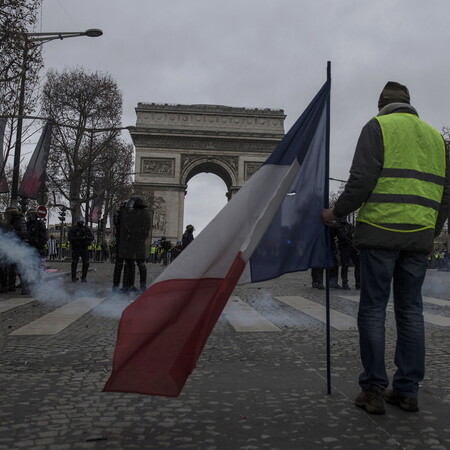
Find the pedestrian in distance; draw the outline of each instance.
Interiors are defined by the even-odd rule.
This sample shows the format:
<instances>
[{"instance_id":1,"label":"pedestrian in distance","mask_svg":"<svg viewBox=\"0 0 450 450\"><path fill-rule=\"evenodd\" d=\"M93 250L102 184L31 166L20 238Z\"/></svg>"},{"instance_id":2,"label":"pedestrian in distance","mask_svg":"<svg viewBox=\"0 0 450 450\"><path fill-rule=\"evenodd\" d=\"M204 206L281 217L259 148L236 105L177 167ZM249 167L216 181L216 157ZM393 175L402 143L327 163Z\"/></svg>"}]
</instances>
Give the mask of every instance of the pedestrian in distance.
<instances>
[{"instance_id":1,"label":"pedestrian in distance","mask_svg":"<svg viewBox=\"0 0 450 450\"><path fill-rule=\"evenodd\" d=\"M336 240L336 231L334 226L330 231L330 236L331 250L333 264L329 270L329 287L332 289L342 289L338 282L339 274L339 262L337 256L338 252ZM325 271L324 268L311 268L312 287L321 290L325 290L324 279L324 275Z\"/></svg>"},{"instance_id":2,"label":"pedestrian in distance","mask_svg":"<svg viewBox=\"0 0 450 450\"><path fill-rule=\"evenodd\" d=\"M176 258L181 252L183 249L181 240L180 242L179 240L171 250L171 259L173 262Z\"/></svg>"},{"instance_id":3,"label":"pedestrian in distance","mask_svg":"<svg viewBox=\"0 0 450 450\"><path fill-rule=\"evenodd\" d=\"M349 267L351 262L353 263L354 267L355 289L360 289L360 261L359 252L353 244L353 240L354 226L345 219L347 218L341 218L337 221L335 229L336 229L337 244L339 252L339 258L341 266L341 274L342 288L346 290L350 290L348 275Z\"/></svg>"},{"instance_id":4,"label":"pedestrian in distance","mask_svg":"<svg viewBox=\"0 0 450 450\"><path fill-rule=\"evenodd\" d=\"M115 238L114 240L115 254L113 278L113 286L112 288L113 292L120 292L120 285L124 263L124 257L119 256L120 236L121 210L126 207L126 200L119 205L113 216L114 234Z\"/></svg>"},{"instance_id":5,"label":"pedestrian in distance","mask_svg":"<svg viewBox=\"0 0 450 450\"><path fill-rule=\"evenodd\" d=\"M193 233L195 230L194 226L190 224L188 226L187 224L185 231L182 236L182 249L185 249L194 239Z\"/></svg>"},{"instance_id":6,"label":"pedestrian in distance","mask_svg":"<svg viewBox=\"0 0 450 450\"><path fill-rule=\"evenodd\" d=\"M322 210L322 223L331 226L338 219L358 210L354 239L355 246L360 250L361 284L358 324L361 359L363 370L359 378L361 392L354 403L371 414L384 414L385 402L395 405L406 411L413 412L418 410L419 383L423 380L425 369L425 346L422 296L421 291L427 268L427 256L432 251L434 238L439 235L448 216L450 195L450 181L449 160L444 141L439 132L420 119L416 110L410 103L409 91L404 85L391 81L386 84L379 97L378 114L363 127L356 148L348 181L334 208ZM392 379L392 389L388 390L389 380L385 365L385 323L386 309L392 282L397 336L394 362L397 368Z\"/></svg>"},{"instance_id":7,"label":"pedestrian in distance","mask_svg":"<svg viewBox=\"0 0 450 450\"><path fill-rule=\"evenodd\" d=\"M160 245L161 253L160 255L161 265L166 266L168 265L169 261L169 253L171 250L172 246L171 242L167 240L166 236L162 236L159 245Z\"/></svg>"},{"instance_id":8,"label":"pedestrian in distance","mask_svg":"<svg viewBox=\"0 0 450 450\"><path fill-rule=\"evenodd\" d=\"M58 251L58 243L54 236L50 236L50 237L47 242L48 252L49 260L55 260L57 259Z\"/></svg>"},{"instance_id":9,"label":"pedestrian in distance","mask_svg":"<svg viewBox=\"0 0 450 450\"><path fill-rule=\"evenodd\" d=\"M10 231L16 234L21 241L28 243L28 233L26 221L23 214L15 206L11 206L6 209L5 214L6 225L5 227L6 231ZM21 291L22 296L29 294L29 289L27 281L23 275L17 271L17 265L13 263L7 264L7 283L9 292L15 292L16 288L16 280L17 274L19 275Z\"/></svg>"},{"instance_id":10,"label":"pedestrian in distance","mask_svg":"<svg viewBox=\"0 0 450 450\"><path fill-rule=\"evenodd\" d=\"M77 274L77 269L78 261L81 256L82 266L81 282L87 282L87 275L89 267L89 251L88 249L90 245L94 240L94 236L90 228L84 225L84 219L81 217L77 218L75 226L70 228L68 234L68 239L70 243L72 251L71 274L73 283L78 281Z\"/></svg>"}]
</instances>

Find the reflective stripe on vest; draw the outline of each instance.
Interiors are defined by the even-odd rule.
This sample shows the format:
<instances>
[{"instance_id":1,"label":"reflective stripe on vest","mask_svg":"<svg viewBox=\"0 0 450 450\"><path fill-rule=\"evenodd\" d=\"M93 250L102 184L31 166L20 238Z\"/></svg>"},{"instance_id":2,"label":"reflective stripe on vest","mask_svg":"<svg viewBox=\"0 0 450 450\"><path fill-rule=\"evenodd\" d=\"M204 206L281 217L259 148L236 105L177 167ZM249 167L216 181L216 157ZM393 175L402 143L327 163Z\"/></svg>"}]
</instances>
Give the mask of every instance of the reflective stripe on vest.
<instances>
[{"instance_id":1,"label":"reflective stripe on vest","mask_svg":"<svg viewBox=\"0 0 450 450\"><path fill-rule=\"evenodd\" d=\"M446 165L445 156L445 145L440 133L413 114L395 113L376 117L381 127L384 147L384 161L383 168L374 190L367 201L358 212L358 220L383 229L400 232L413 232L435 227L437 217L443 192ZM413 225L415 229L404 229L404 225Z\"/></svg>"}]
</instances>

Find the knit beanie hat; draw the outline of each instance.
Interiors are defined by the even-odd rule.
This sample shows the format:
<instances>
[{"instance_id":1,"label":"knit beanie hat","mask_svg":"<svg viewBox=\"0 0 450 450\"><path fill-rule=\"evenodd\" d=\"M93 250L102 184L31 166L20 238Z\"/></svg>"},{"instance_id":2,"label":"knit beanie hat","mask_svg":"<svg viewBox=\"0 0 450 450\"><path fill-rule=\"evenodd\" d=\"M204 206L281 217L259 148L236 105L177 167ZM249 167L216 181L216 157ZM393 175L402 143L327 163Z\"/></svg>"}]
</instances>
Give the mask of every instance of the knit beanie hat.
<instances>
[{"instance_id":1,"label":"knit beanie hat","mask_svg":"<svg viewBox=\"0 0 450 450\"><path fill-rule=\"evenodd\" d=\"M385 86L379 97L378 106L379 111L388 104L398 102L410 104L410 99L409 92L407 87L397 82L389 81Z\"/></svg>"}]
</instances>

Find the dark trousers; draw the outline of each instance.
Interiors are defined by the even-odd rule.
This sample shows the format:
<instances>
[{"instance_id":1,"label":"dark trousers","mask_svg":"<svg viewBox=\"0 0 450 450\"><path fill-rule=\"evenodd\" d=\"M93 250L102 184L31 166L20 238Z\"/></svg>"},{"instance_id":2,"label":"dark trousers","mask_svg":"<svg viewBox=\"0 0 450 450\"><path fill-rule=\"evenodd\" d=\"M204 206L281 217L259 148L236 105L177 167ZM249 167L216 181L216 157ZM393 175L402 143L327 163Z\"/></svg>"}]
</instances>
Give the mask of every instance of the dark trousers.
<instances>
[{"instance_id":1,"label":"dark trousers","mask_svg":"<svg viewBox=\"0 0 450 450\"><path fill-rule=\"evenodd\" d=\"M4 264L0 265L0 292L7 292L9 287L10 287L9 280L9 269L8 265L2 265ZM14 283L10 283L15 287L15 279Z\"/></svg>"},{"instance_id":2,"label":"dark trousers","mask_svg":"<svg viewBox=\"0 0 450 450\"><path fill-rule=\"evenodd\" d=\"M71 272L72 278L76 278L77 267L79 258L81 257L82 263L82 279L86 279L88 271L89 265L89 252L87 248L72 248L72 255Z\"/></svg>"},{"instance_id":3,"label":"dark trousers","mask_svg":"<svg viewBox=\"0 0 450 450\"><path fill-rule=\"evenodd\" d=\"M117 256L115 260L115 263L113 277L113 287L119 287L123 268L124 264L124 259Z\"/></svg>"},{"instance_id":4,"label":"dark trousers","mask_svg":"<svg viewBox=\"0 0 450 450\"><path fill-rule=\"evenodd\" d=\"M423 305L421 291L427 268L427 257L426 253L392 250L362 249L360 253L361 261L361 288L358 323L361 359L364 370L359 377L359 384L363 390L381 391L388 387L389 381L385 365L385 328L386 308L390 295L391 282L393 282L393 292L397 337L394 361L397 368L393 376L392 387L397 394L407 397L417 397L419 384L424 378L425 352Z\"/></svg>"},{"instance_id":5,"label":"dark trousers","mask_svg":"<svg viewBox=\"0 0 450 450\"><path fill-rule=\"evenodd\" d=\"M341 279L344 284L348 284L348 272L350 261L353 262L355 268L354 272L355 280L356 285L360 285L360 258L359 253L356 249L340 250L341 268Z\"/></svg>"},{"instance_id":6,"label":"dark trousers","mask_svg":"<svg viewBox=\"0 0 450 450\"><path fill-rule=\"evenodd\" d=\"M126 259L124 260L125 264L124 266L123 285L123 289L125 290L129 290L134 287L135 277L135 260L133 259Z\"/></svg>"},{"instance_id":7,"label":"dark trousers","mask_svg":"<svg viewBox=\"0 0 450 450\"><path fill-rule=\"evenodd\" d=\"M136 259L136 264L138 268L140 277L140 288L142 289L146 289L147 271L145 260L141 259Z\"/></svg>"},{"instance_id":8,"label":"dark trousers","mask_svg":"<svg viewBox=\"0 0 450 450\"><path fill-rule=\"evenodd\" d=\"M124 277L123 282L123 287L128 290L134 287L135 277L135 262L138 268L140 279L140 289L146 289L147 267L146 269L145 260L141 259L133 260L135 259L125 259Z\"/></svg>"},{"instance_id":9,"label":"dark trousers","mask_svg":"<svg viewBox=\"0 0 450 450\"><path fill-rule=\"evenodd\" d=\"M312 281L313 287L317 285L323 285L324 281L324 268L312 268L311 271ZM331 287L335 287L338 283L338 266L334 266L329 269L330 285Z\"/></svg>"}]
</instances>

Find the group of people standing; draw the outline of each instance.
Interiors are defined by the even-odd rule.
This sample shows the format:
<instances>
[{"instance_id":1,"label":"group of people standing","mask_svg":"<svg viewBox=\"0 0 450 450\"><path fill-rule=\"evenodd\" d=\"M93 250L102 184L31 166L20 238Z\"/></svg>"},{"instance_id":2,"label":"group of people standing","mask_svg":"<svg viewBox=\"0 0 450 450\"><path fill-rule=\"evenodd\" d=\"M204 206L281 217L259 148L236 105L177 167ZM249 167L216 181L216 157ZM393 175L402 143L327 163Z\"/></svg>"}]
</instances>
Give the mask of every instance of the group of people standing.
<instances>
[{"instance_id":1,"label":"group of people standing","mask_svg":"<svg viewBox=\"0 0 450 450\"><path fill-rule=\"evenodd\" d=\"M112 291L118 293L141 292L145 291L147 287L147 261L156 262L158 258L162 265L168 265L170 256L173 261L172 246L165 236L161 237L157 247L150 245L151 229L152 222L150 210L140 196L134 195L129 200L122 202L114 215L113 221L116 247L116 251ZM194 229L193 225L188 225L182 239L181 251L189 245L194 238L193 233ZM139 273L139 288L135 287L136 267Z\"/></svg>"},{"instance_id":2,"label":"group of people standing","mask_svg":"<svg viewBox=\"0 0 450 450\"><path fill-rule=\"evenodd\" d=\"M450 271L449 258L448 250L445 245L445 248L437 249L431 254L429 256L428 268L432 269L436 269L444 271Z\"/></svg>"},{"instance_id":3,"label":"group of people standing","mask_svg":"<svg viewBox=\"0 0 450 450\"><path fill-rule=\"evenodd\" d=\"M330 270L330 288L335 289L339 289L350 290L349 275L349 269L353 264L354 270L354 288L360 290L360 261L359 252L353 242L354 226L344 218L339 218L330 229L330 238L334 265ZM324 268L311 268L312 282L312 288L325 289L323 278L324 278ZM340 268L341 284L339 284L339 266Z\"/></svg>"},{"instance_id":4,"label":"group of people standing","mask_svg":"<svg viewBox=\"0 0 450 450\"><path fill-rule=\"evenodd\" d=\"M121 204L114 217L116 253L113 281L113 291L129 292L134 290L143 291L147 288L147 272L146 263L149 259L150 252L151 218L150 210L140 196L132 196L129 200ZM3 231L11 231L17 236L19 240L36 249L37 255L43 259L47 257L51 260L56 260L58 253L58 242L52 235L48 240L45 222L39 218L35 209L29 209L25 215L17 207L11 206L5 211L4 220L1 224ZM86 282L90 263L90 248L95 239L92 230L86 225L82 217L78 217L73 226L69 228L67 237L72 256L70 273L72 282ZM16 291L16 279L18 274L21 281L22 294L29 294L29 288L26 282L17 270L16 264L10 264L0 254L0 292ZM161 252L160 258L163 265L167 265L174 257L191 243L194 238L193 233L194 229L193 225L188 225L182 237L181 245L172 247L169 241L163 236L160 241ZM136 266L139 272L139 288L134 288ZM80 258L82 263L81 276L78 276L77 268ZM122 288L119 287L122 280Z\"/></svg>"},{"instance_id":5,"label":"group of people standing","mask_svg":"<svg viewBox=\"0 0 450 450\"><path fill-rule=\"evenodd\" d=\"M150 246L151 218L150 211L148 207L140 196L134 195L129 200L122 203L114 215L113 224L114 224L116 245L116 253L113 277L113 292L121 292L126 293L134 291L144 291L147 287L147 273L146 262L150 253ZM136 265L139 271L139 288L134 287L135 277ZM122 279L122 286L120 289L120 283Z\"/></svg>"},{"instance_id":6,"label":"group of people standing","mask_svg":"<svg viewBox=\"0 0 450 450\"><path fill-rule=\"evenodd\" d=\"M44 221L39 218L36 209L30 209L24 214L16 206L11 206L6 209L3 222L1 225L3 231L14 233L20 241L36 250L36 255L44 260L47 256L51 259L55 259L58 251L57 241L52 236L48 240L46 226ZM93 234L89 227L84 225L84 219L79 218L74 226L69 229L68 238L72 252L71 274L73 283L78 281L77 274L77 267L78 261L81 257L82 263L82 268L81 281L86 282L89 265L89 257L88 246L93 242L94 238ZM16 289L16 281L18 275L20 280L21 293L25 295L30 293L28 284L21 273L17 269L17 265L3 261L0 267L0 291L5 292L14 292Z\"/></svg>"},{"instance_id":7,"label":"group of people standing","mask_svg":"<svg viewBox=\"0 0 450 450\"><path fill-rule=\"evenodd\" d=\"M4 232L10 232L15 234L20 241L36 250L36 257L44 258L46 254L47 232L46 227L44 222L38 218L37 212L34 208L27 211L26 216L15 206L11 206L6 209L1 227ZM17 287L16 285L17 277L19 277L20 282L18 286L21 288L21 294L26 295L30 293L30 288L28 283L23 274L18 271L17 264L11 261L8 261L5 255L0 255L2 261L0 265L0 292L15 292Z\"/></svg>"},{"instance_id":8,"label":"group of people standing","mask_svg":"<svg viewBox=\"0 0 450 450\"><path fill-rule=\"evenodd\" d=\"M161 263L161 265L167 265L171 262L175 260L178 255L191 243L194 239L193 233L195 230L193 225L189 224L186 227L181 239L174 245L164 236L160 239L156 241L151 245L149 262L154 263Z\"/></svg>"}]
</instances>

